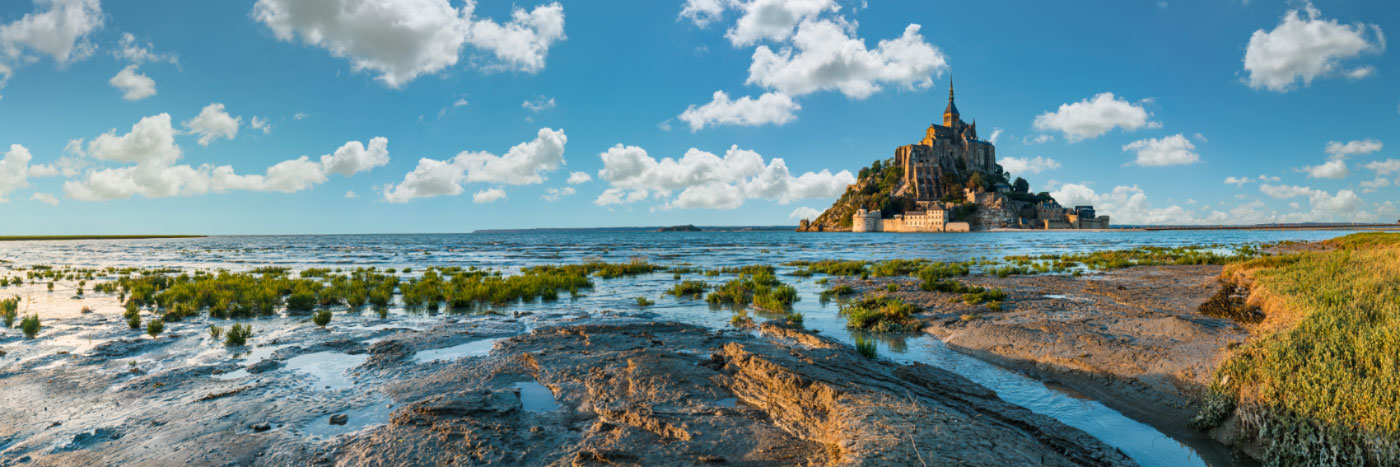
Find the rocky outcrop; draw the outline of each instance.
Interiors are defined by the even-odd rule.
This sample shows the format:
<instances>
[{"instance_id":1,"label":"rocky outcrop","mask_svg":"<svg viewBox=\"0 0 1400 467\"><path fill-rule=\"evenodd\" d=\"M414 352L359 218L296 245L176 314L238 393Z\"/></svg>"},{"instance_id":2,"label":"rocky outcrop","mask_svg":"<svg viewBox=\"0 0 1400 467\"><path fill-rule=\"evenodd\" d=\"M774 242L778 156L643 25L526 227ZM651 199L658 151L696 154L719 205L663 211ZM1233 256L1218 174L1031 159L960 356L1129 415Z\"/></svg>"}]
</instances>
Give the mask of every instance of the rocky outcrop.
<instances>
[{"instance_id":1,"label":"rocky outcrop","mask_svg":"<svg viewBox=\"0 0 1400 467\"><path fill-rule=\"evenodd\" d=\"M489 357L465 360L433 375L404 383L391 390L397 399L419 400L395 411L388 425L360 434L340 444L331 458L348 465L436 464L583 465L676 465L715 463L770 465L823 464L858 465L1131 465L1126 456L1079 431L1000 400L994 393L954 374L926 365L903 366L862 357L844 345L795 329L767 324L755 335L742 332L712 332L700 327L667 323L549 327L500 342ZM529 398L519 385L536 383L548 388L558 405L556 410L530 410Z\"/></svg>"}]
</instances>

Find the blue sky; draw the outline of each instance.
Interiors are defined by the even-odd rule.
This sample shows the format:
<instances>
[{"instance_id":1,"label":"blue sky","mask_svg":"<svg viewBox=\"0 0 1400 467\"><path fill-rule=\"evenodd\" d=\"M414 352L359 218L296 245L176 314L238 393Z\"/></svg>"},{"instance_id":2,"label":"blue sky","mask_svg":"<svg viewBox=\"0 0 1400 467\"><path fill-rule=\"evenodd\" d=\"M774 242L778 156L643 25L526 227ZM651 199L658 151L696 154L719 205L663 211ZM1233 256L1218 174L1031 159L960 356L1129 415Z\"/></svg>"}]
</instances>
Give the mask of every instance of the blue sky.
<instances>
[{"instance_id":1,"label":"blue sky","mask_svg":"<svg viewBox=\"0 0 1400 467\"><path fill-rule=\"evenodd\" d=\"M7 216L2 234L459 232L488 228L660 225L785 225L830 205L858 169L920 138L928 124L941 120L950 75L955 78L958 107L985 139L994 138L1002 165L1068 204L1092 203L1122 224L1400 220L1399 65L1386 48L1385 33L1400 29L1400 13L1389 2L1157 1L1132 2L747 0L507 2L314 0L183 1L15 0L0 4L0 209Z\"/></svg>"}]
</instances>

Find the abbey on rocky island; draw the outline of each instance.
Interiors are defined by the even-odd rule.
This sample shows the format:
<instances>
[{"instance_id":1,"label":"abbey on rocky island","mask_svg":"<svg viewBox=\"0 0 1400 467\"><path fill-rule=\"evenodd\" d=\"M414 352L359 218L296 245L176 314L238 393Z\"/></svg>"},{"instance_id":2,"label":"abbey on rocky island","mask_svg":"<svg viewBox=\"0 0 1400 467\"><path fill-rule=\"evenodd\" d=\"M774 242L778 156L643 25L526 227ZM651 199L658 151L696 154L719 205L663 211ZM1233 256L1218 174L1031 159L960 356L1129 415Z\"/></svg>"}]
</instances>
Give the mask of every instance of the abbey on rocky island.
<instances>
[{"instance_id":1,"label":"abbey on rocky island","mask_svg":"<svg viewBox=\"0 0 1400 467\"><path fill-rule=\"evenodd\" d=\"M842 230L857 232L959 232L1000 228L1023 229L1104 229L1109 227L1109 216L1097 216L1092 206L1061 207L1048 193L1029 193L1029 183L1019 177L1014 184L1007 180L1009 176L997 162L995 145L979 138L976 124L963 121L956 105L953 85L950 79L948 101L940 122L929 125L919 143L896 147L893 159L862 169L861 178L829 209L814 221L804 220L799 230L809 231Z\"/></svg>"}]
</instances>

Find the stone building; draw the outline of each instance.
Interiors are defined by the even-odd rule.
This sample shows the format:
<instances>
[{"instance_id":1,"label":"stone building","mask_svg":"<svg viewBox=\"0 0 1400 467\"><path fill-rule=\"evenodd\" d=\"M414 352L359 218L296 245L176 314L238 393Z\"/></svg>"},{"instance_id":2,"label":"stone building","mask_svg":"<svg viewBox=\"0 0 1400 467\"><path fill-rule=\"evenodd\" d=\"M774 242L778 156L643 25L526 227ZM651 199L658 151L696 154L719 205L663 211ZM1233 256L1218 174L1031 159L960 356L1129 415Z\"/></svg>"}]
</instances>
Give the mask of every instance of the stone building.
<instances>
[{"instance_id":1,"label":"stone building","mask_svg":"<svg viewBox=\"0 0 1400 467\"><path fill-rule=\"evenodd\" d=\"M943 115L942 124L934 123L928 127L924 137L919 143L898 147L895 152L895 163L902 168L905 183L904 196L919 201L937 200L947 191L957 192L946 187L952 178L945 175L951 173L967 173L971 171L996 173L995 146L978 138L976 123L969 124L963 121L954 102L953 84L950 79L949 99Z\"/></svg>"},{"instance_id":2,"label":"stone building","mask_svg":"<svg viewBox=\"0 0 1400 467\"><path fill-rule=\"evenodd\" d=\"M949 229L950 224L961 224L961 231L968 231L967 223L949 223L949 212L940 205L935 204L925 210L919 211L907 211L902 214L897 214L889 219L882 218L880 210L859 209L853 217L852 232L937 232L954 231Z\"/></svg>"}]
</instances>

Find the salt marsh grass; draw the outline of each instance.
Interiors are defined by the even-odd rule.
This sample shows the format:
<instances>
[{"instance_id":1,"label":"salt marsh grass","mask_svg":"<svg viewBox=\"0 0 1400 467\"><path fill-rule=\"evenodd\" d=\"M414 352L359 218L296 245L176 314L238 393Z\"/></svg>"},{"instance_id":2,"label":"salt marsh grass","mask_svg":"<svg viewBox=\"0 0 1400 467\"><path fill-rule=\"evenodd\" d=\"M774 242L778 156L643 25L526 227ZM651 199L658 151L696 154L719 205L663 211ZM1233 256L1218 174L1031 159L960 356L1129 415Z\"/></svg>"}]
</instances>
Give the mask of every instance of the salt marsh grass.
<instances>
[{"instance_id":1,"label":"salt marsh grass","mask_svg":"<svg viewBox=\"0 0 1400 467\"><path fill-rule=\"evenodd\" d=\"M1261 306L1266 318L1254 328L1257 336L1238 348L1217 370L1213 389L1235 403L1249 430L1256 430L1269 442L1269 463L1400 465L1400 360L1400 234L1363 233L1324 242L1335 249L1268 256L1226 266L1221 278L1252 287L1249 303ZM1200 420L1207 426L1221 418L1217 409Z\"/></svg>"}]
</instances>

